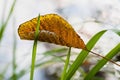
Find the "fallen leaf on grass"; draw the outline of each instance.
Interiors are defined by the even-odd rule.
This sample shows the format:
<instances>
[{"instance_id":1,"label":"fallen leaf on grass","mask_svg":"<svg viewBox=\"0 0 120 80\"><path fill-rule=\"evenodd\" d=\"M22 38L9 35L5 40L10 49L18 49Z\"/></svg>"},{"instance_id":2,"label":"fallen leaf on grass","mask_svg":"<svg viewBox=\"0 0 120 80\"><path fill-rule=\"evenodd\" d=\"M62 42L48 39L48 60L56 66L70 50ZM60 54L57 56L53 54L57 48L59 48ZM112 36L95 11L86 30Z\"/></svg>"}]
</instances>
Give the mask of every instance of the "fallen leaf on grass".
<instances>
[{"instance_id":1,"label":"fallen leaf on grass","mask_svg":"<svg viewBox=\"0 0 120 80\"><path fill-rule=\"evenodd\" d=\"M56 44L65 46L78 48L85 49L86 49L84 42L80 37L75 31L69 23L61 17L59 15L55 14L48 14L46 15L40 16L40 29L39 36L38 40L43 42L47 42ZM37 18L33 18L33 19L26 22L20 25L18 29L18 33L21 39L30 40L34 40L35 30L36 30L37 20L39 18L35 17Z\"/></svg>"}]
</instances>

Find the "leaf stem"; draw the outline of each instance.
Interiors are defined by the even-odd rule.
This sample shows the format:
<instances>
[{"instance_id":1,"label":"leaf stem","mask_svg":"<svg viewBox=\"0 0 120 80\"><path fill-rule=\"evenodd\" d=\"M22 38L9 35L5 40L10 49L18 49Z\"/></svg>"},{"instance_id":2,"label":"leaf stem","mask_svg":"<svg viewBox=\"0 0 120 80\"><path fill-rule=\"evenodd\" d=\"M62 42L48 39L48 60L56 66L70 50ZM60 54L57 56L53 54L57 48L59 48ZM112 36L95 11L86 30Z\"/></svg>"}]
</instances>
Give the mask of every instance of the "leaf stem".
<instances>
[{"instance_id":1,"label":"leaf stem","mask_svg":"<svg viewBox=\"0 0 120 80\"><path fill-rule=\"evenodd\" d=\"M91 53L96 55L112 63L120 67L120 64L118 64L110 59L99 54L95 52L88 50L86 51L90 52L91 52Z\"/></svg>"},{"instance_id":2,"label":"leaf stem","mask_svg":"<svg viewBox=\"0 0 120 80\"><path fill-rule=\"evenodd\" d=\"M89 80L87 79L91 80L98 71L109 61L107 60L103 58L103 59L100 60L88 73L84 79L85 80ZM112 49L105 57L111 59L117 54L119 53L120 49L120 43Z\"/></svg>"}]
</instances>

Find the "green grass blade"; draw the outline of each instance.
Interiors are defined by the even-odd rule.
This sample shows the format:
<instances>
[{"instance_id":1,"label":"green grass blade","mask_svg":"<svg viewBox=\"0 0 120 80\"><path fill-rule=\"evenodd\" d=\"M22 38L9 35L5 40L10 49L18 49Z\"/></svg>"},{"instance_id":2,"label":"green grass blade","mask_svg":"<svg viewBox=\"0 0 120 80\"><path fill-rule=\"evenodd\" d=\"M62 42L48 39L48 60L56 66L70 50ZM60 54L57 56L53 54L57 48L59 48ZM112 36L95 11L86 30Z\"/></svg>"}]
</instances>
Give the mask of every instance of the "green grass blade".
<instances>
[{"instance_id":1,"label":"green grass blade","mask_svg":"<svg viewBox=\"0 0 120 80\"><path fill-rule=\"evenodd\" d=\"M65 48L61 48L59 49L55 49L48 51L44 52L43 55L46 55L44 57L39 60L38 61L38 62L43 60L45 57L45 60L47 56L52 56L52 59L38 63L35 64L35 68L42 67L43 65L43 67L48 64L59 62L65 62L64 58L63 60L62 57L56 56L53 54L58 53L65 52L69 49ZM23 70L17 74L15 75L17 75L17 79L21 78L23 76L27 73L28 73L29 69L24 69L26 70ZM10 80L13 80L13 74L10 78Z\"/></svg>"},{"instance_id":2,"label":"green grass blade","mask_svg":"<svg viewBox=\"0 0 120 80\"><path fill-rule=\"evenodd\" d=\"M81 52L77 57L73 63L70 67L67 73L66 78L65 80L70 80L71 78L79 67L81 64L82 66L82 64L89 52L84 50L81 51ZM104 31L101 31L94 36L93 36L91 40L90 39L86 46L90 51L94 46L96 43L100 38L107 30L102 30Z\"/></svg>"},{"instance_id":3,"label":"green grass blade","mask_svg":"<svg viewBox=\"0 0 120 80\"><path fill-rule=\"evenodd\" d=\"M68 52L66 62L65 60L64 71L63 69L61 80L65 80L66 73L68 68L70 58L71 48L72 47L69 47L69 51Z\"/></svg>"},{"instance_id":4,"label":"green grass blade","mask_svg":"<svg viewBox=\"0 0 120 80\"><path fill-rule=\"evenodd\" d=\"M92 79L93 76L105 65L108 61L104 59L100 60L95 66L95 68L94 66L90 72L89 72L85 78L85 80ZM105 57L108 59L112 59L120 50L120 42L116 47L111 50ZM116 29L111 29L111 31L112 31L118 35L119 37L120 35L120 30Z\"/></svg>"},{"instance_id":5,"label":"green grass blade","mask_svg":"<svg viewBox=\"0 0 120 80\"><path fill-rule=\"evenodd\" d=\"M33 80L34 74L34 68L36 57L37 46L37 42L39 34L40 22L40 16L39 14L38 19L35 33L35 37L33 46L32 55L32 62L31 65L32 63L31 67L30 78L30 80Z\"/></svg>"},{"instance_id":6,"label":"green grass blade","mask_svg":"<svg viewBox=\"0 0 120 80\"><path fill-rule=\"evenodd\" d=\"M8 63L4 68L0 74L0 80L4 80L6 72L7 72L9 65Z\"/></svg>"},{"instance_id":7,"label":"green grass blade","mask_svg":"<svg viewBox=\"0 0 120 80\"><path fill-rule=\"evenodd\" d=\"M111 31L115 33L119 36L120 36L120 30L118 29L111 29Z\"/></svg>"},{"instance_id":8,"label":"green grass blade","mask_svg":"<svg viewBox=\"0 0 120 80\"><path fill-rule=\"evenodd\" d=\"M1 18L2 20L0 24L3 24L4 22L6 10L7 5L6 1L4 1L3 6L2 14Z\"/></svg>"},{"instance_id":9,"label":"green grass blade","mask_svg":"<svg viewBox=\"0 0 120 80\"><path fill-rule=\"evenodd\" d=\"M13 53L12 64L13 70L13 74L14 78L13 76L14 79L12 80L17 80L16 69L17 65L16 64L16 52L17 44L15 31L15 20L14 18L13 25L13 30L14 28L13 35L13 40L14 38L13 45Z\"/></svg>"},{"instance_id":10,"label":"green grass blade","mask_svg":"<svg viewBox=\"0 0 120 80\"><path fill-rule=\"evenodd\" d=\"M29 72L25 70L21 70L20 72L16 74L17 80L19 80L19 78L20 78L26 74L27 73ZM14 80L14 75L13 75L7 80Z\"/></svg>"},{"instance_id":11,"label":"green grass blade","mask_svg":"<svg viewBox=\"0 0 120 80\"><path fill-rule=\"evenodd\" d=\"M9 20L13 12L16 2L16 0L14 0L14 1L10 9L10 11L5 22L4 22L0 28L0 42L2 40L3 34L5 30Z\"/></svg>"},{"instance_id":12,"label":"green grass blade","mask_svg":"<svg viewBox=\"0 0 120 80\"><path fill-rule=\"evenodd\" d=\"M97 63L95 67L91 68L93 69L91 70L90 71L86 76L84 80L91 80L96 73L105 65L108 61L104 59L101 60ZM111 50L105 57L109 59L112 59L120 50L120 42L116 47Z\"/></svg>"},{"instance_id":13,"label":"green grass blade","mask_svg":"<svg viewBox=\"0 0 120 80\"><path fill-rule=\"evenodd\" d=\"M57 63L61 62L65 62L65 60L57 56L53 56L53 58L49 60L45 61L35 64L35 68L45 67L45 65ZM23 76L27 73L29 72L29 67L28 69L24 69L20 71L17 75L17 79L21 78ZM13 74L10 78L10 80L13 80Z\"/></svg>"},{"instance_id":14,"label":"green grass blade","mask_svg":"<svg viewBox=\"0 0 120 80\"><path fill-rule=\"evenodd\" d=\"M49 64L53 64L59 62L66 62L61 58L56 56L51 59L46 61L44 61L40 63L35 64L35 68L45 67L45 66ZM20 71L20 72L15 75L17 75L17 79L19 79L29 72L29 68L25 69L24 69ZM14 75L13 75L7 80L14 80ZM57 57L57 58L56 59L56 57ZM1 77L2 77L2 76L1 75Z\"/></svg>"},{"instance_id":15,"label":"green grass blade","mask_svg":"<svg viewBox=\"0 0 120 80\"><path fill-rule=\"evenodd\" d=\"M58 49L53 49L45 52L42 54L46 56L48 55L51 56L49 55L53 55L57 53L62 53L67 51L69 49L65 48L62 48Z\"/></svg>"},{"instance_id":16,"label":"green grass blade","mask_svg":"<svg viewBox=\"0 0 120 80\"><path fill-rule=\"evenodd\" d=\"M43 66L50 63L55 63L60 62L64 62L66 61L62 59L58 57L59 58L53 57L52 59L45 61L42 62L35 65L36 68L39 67Z\"/></svg>"}]
</instances>

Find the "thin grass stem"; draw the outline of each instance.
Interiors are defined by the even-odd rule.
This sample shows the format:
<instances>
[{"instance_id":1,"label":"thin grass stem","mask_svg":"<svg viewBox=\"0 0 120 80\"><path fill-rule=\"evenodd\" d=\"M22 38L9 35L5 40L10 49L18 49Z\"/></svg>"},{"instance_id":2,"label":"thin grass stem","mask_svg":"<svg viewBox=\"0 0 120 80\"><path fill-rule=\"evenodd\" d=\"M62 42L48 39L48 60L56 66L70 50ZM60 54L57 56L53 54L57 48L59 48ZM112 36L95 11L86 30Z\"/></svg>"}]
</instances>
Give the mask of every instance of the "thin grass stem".
<instances>
[{"instance_id":1,"label":"thin grass stem","mask_svg":"<svg viewBox=\"0 0 120 80\"><path fill-rule=\"evenodd\" d=\"M31 80L33 80L34 74L34 70L36 57L37 46L37 42L39 34L40 22L40 16L39 14L38 19L35 33L35 37L33 46L32 55L32 59L31 63L32 61L31 66L30 79Z\"/></svg>"},{"instance_id":2,"label":"thin grass stem","mask_svg":"<svg viewBox=\"0 0 120 80\"><path fill-rule=\"evenodd\" d=\"M1 42L3 35L3 34L5 30L9 20L13 12L16 2L16 0L14 0L14 1L10 9L10 11L5 22L3 23L0 29L0 42Z\"/></svg>"},{"instance_id":3,"label":"thin grass stem","mask_svg":"<svg viewBox=\"0 0 120 80\"><path fill-rule=\"evenodd\" d=\"M12 62L13 68L13 80L17 80L16 71L16 49L17 43L16 39L15 30L13 32L13 39L14 39L13 43L14 41L13 46L13 58ZM14 22L13 25L13 29L15 29L15 20L12 22Z\"/></svg>"},{"instance_id":4,"label":"thin grass stem","mask_svg":"<svg viewBox=\"0 0 120 80\"><path fill-rule=\"evenodd\" d=\"M66 62L65 60L64 71L63 69L61 80L65 80L65 76L68 68L70 58L71 48L72 47L69 47L69 51L68 52Z\"/></svg>"}]
</instances>

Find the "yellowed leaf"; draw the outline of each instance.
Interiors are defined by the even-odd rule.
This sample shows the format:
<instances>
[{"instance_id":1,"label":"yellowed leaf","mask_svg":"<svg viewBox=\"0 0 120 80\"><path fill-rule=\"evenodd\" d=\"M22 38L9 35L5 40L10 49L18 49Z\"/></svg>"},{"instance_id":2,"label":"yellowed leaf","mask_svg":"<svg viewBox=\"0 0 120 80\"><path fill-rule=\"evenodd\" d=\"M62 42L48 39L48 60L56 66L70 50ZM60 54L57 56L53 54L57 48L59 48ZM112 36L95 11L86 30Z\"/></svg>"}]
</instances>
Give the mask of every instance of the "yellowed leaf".
<instances>
[{"instance_id":1,"label":"yellowed leaf","mask_svg":"<svg viewBox=\"0 0 120 80\"><path fill-rule=\"evenodd\" d=\"M78 48L85 49L86 49L84 42L80 37L75 31L69 23L61 17L59 15L55 14L48 14L46 15L40 16L40 29L39 36L38 40L43 42L47 42L56 44L65 46ZM34 39L35 32L37 23L37 19L39 18L33 18L33 19L26 22L20 25L18 29L18 33L21 39L32 40Z\"/></svg>"}]
</instances>

